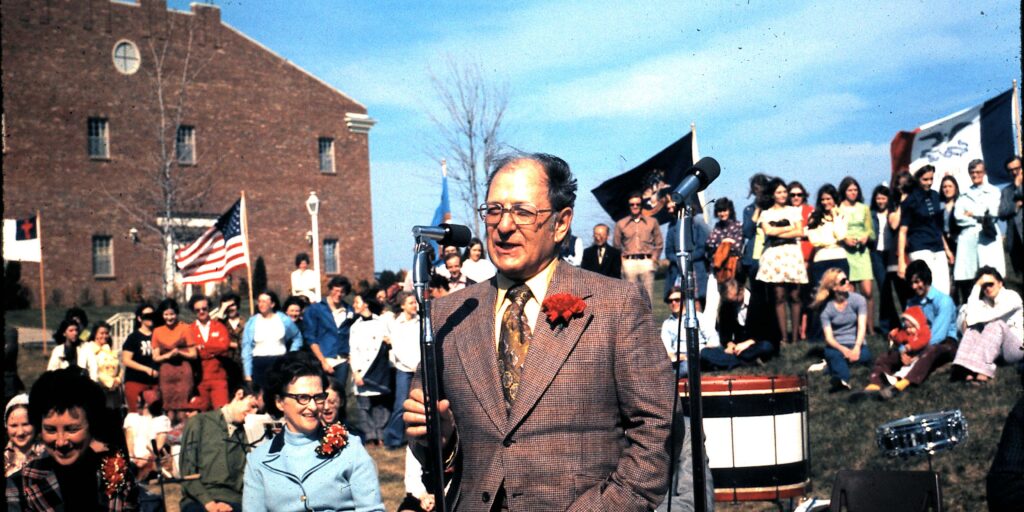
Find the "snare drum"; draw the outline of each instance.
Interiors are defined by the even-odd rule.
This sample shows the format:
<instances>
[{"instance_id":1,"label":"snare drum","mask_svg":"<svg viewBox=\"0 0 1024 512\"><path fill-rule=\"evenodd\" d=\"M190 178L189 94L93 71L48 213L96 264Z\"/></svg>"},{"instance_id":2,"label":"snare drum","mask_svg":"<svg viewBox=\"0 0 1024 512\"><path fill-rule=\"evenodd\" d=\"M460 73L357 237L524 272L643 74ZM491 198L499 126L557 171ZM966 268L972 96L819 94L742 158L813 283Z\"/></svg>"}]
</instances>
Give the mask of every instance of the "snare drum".
<instances>
[{"instance_id":1,"label":"snare drum","mask_svg":"<svg viewBox=\"0 0 1024 512\"><path fill-rule=\"evenodd\" d=\"M804 495L809 488L810 480L806 379L801 376L716 376L702 376L701 387L705 444L714 483L716 501L745 501L778 500ZM679 381L680 396L688 397L688 381L683 379ZM688 415L688 400L683 400L684 409Z\"/></svg>"},{"instance_id":2,"label":"snare drum","mask_svg":"<svg viewBox=\"0 0 1024 512\"><path fill-rule=\"evenodd\" d=\"M932 454L938 451L951 449L967 438L967 423L960 410L948 410L911 416L883 424L876 429L876 439L881 452L890 457L908 457L913 455Z\"/></svg>"}]
</instances>

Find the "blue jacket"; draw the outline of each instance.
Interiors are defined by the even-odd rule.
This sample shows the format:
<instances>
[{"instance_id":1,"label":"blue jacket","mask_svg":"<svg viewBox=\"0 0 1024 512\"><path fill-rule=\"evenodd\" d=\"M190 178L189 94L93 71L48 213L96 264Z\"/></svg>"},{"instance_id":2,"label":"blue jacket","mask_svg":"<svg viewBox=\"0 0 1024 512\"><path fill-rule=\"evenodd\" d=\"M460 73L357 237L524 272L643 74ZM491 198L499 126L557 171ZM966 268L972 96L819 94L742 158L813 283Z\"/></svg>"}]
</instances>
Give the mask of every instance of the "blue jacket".
<instances>
[{"instance_id":1,"label":"blue jacket","mask_svg":"<svg viewBox=\"0 0 1024 512\"><path fill-rule=\"evenodd\" d=\"M357 437L349 434L347 446L332 458L320 458L315 451L320 439L290 432L286 429L269 443L262 443L248 455L245 472L242 509L248 512L270 511L281 512L324 510L339 511L384 512L375 464Z\"/></svg>"},{"instance_id":2,"label":"blue jacket","mask_svg":"<svg viewBox=\"0 0 1024 512\"><path fill-rule=\"evenodd\" d=\"M255 324L259 315L258 313L247 320L242 337L241 354L243 365L244 375L251 378L253 369L252 360L253 356ZM302 336L298 328L292 320L282 312L275 312L276 317L280 319L284 325L285 331L285 338L283 341L288 351L295 351L301 348L303 340Z\"/></svg>"},{"instance_id":3,"label":"blue jacket","mask_svg":"<svg viewBox=\"0 0 1024 512\"><path fill-rule=\"evenodd\" d=\"M938 344L947 338L958 339L958 332L956 324L956 307L951 297L931 286L923 299L915 295L908 299L906 307L921 306L930 325L932 335L929 344Z\"/></svg>"},{"instance_id":4,"label":"blue jacket","mask_svg":"<svg viewBox=\"0 0 1024 512\"><path fill-rule=\"evenodd\" d=\"M320 302L310 306L303 312L303 337L308 345L318 345L323 356L329 358L348 355L350 351L349 338L350 327L355 320L354 310L347 303L342 302L341 307L346 310L346 319L339 328L335 322L334 317L326 297Z\"/></svg>"}]
</instances>

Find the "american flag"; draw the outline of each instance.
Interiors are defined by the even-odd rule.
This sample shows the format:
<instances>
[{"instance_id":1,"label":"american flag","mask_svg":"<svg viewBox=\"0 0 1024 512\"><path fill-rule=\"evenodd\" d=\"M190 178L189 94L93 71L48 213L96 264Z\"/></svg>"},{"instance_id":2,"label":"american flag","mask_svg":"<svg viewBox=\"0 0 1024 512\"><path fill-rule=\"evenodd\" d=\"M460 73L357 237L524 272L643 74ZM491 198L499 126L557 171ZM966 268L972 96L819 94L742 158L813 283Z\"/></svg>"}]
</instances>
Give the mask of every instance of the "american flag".
<instances>
[{"instance_id":1,"label":"american flag","mask_svg":"<svg viewBox=\"0 0 1024 512\"><path fill-rule=\"evenodd\" d=\"M241 219L244 203L240 200L219 218L215 225L205 232L194 242L176 252L176 264L182 276L182 284L202 284L207 282L223 280L230 271L236 268L248 265L248 252L247 241L243 235Z\"/></svg>"}]
</instances>

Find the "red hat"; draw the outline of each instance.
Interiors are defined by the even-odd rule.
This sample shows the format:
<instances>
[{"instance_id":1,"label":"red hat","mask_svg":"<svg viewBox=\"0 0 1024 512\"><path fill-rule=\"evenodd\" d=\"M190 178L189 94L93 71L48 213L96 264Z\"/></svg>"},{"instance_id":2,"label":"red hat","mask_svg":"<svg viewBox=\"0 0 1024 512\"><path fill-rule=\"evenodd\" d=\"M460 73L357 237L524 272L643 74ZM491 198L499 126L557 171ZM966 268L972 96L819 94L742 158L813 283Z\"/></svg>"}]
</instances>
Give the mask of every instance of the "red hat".
<instances>
[{"instance_id":1,"label":"red hat","mask_svg":"<svg viewBox=\"0 0 1024 512\"><path fill-rule=\"evenodd\" d=\"M906 342L907 346L910 351L917 351L926 347L930 341L931 333L928 322L923 310L920 306L911 306L901 315L905 322L917 328L918 332L916 339L911 339Z\"/></svg>"}]
</instances>

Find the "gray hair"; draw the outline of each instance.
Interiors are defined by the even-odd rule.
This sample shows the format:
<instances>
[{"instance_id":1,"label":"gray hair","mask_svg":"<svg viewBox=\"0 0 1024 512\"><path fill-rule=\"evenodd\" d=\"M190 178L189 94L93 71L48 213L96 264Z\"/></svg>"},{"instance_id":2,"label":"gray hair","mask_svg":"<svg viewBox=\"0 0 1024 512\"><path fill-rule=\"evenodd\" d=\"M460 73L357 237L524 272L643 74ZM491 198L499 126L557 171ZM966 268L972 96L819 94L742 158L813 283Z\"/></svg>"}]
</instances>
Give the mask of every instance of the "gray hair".
<instances>
[{"instance_id":1,"label":"gray hair","mask_svg":"<svg viewBox=\"0 0 1024 512\"><path fill-rule=\"evenodd\" d=\"M970 172L974 170L978 165L982 165L985 162L981 159L974 159L969 162L967 169L969 173Z\"/></svg>"},{"instance_id":2,"label":"gray hair","mask_svg":"<svg viewBox=\"0 0 1024 512\"><path fill-rule=\"evenodd\" d=\"M489 190L496 174L511 163L520 160L532 160L541 165L547 179L548 191L548 196L552 209L558 211L568 207L573 207L576 199L577 181L567 163L562 159L556 156L544 153L535 153L516 152L500 156L495 163L487 181L487 186Z\"/></svg>"}]
</instances>

